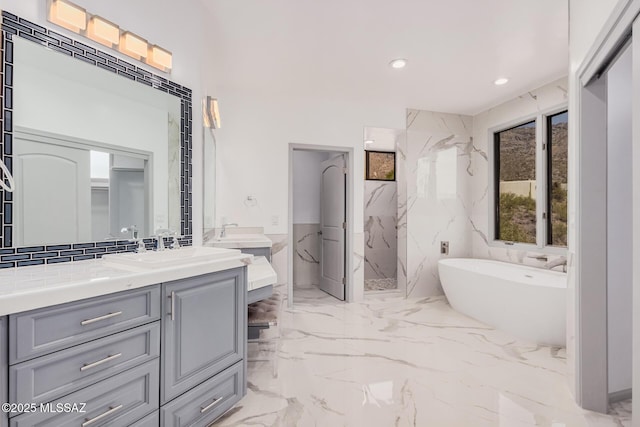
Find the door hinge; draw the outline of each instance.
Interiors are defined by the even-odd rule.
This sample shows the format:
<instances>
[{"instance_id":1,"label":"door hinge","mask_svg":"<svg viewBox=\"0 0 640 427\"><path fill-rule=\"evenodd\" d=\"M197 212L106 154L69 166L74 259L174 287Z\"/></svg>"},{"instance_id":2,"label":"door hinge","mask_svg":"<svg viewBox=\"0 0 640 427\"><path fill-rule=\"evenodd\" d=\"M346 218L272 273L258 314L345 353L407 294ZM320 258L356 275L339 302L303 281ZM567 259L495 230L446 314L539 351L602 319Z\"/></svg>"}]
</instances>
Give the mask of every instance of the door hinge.
<instances>
[{"instance_id":1,"label":"door hinge","mask_svg":"<svg viewBox=\"0 0 640 427\"><path fill-rule=\"evenodd\" d=\"M345 222L342 223L342 228L346 230L347 228L347 223Z\"/></svg>"},{"instance_id":2,"label":"door hinge","mask_svg":"<svg viewBox=\"0 0 640 427\"><path fill-rule=\"evenodd\" d=\"M344 276L342 279L342 284L345 285L346 283L346 279Z\"/></svg>"},{"instance_id":3,"label":"door hinge","mask_svg":"<svg viewBox=\"0 0 640 427\"><path fill-rule=\"evenodd\" d=\"M545 150L546 150L546 148L547 144L545 143L542 144L542 149Z\"/></svg>"}]
</instances>

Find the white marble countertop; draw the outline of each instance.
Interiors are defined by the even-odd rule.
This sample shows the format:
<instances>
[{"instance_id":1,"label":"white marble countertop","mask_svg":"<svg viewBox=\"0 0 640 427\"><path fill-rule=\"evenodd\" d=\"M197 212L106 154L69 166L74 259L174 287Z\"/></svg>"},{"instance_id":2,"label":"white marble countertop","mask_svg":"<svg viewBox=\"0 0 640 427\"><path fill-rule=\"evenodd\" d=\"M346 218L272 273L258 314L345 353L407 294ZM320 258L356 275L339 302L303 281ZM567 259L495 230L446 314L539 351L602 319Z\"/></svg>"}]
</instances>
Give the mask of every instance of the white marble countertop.
<instances>
[{"instance_id":1,"label":"white marble countertop","mask_svg":"<svg viewBox=\"0 0 640 427\"><path fill-rule=\"evenodd\" d=\"M261 248L272 247L272 241L263 234L257 233L244 234L236 233L229 233L224 237L217 237L214 239L207 242L205 246L209 246L221 248Z\"/></svg>"},{"instance_id":2,"label":"white marble countertop","mask_svg":"<svg viewBox=\"0 0 640 427\"><path fill-rule=\"evenodd\" d=\"M4 270L0 270L0 316L122 291L139 288L160 283L244 266L252 262L254 256L230 250L229 256L213 261L206 261L187 263L177 266L157 268L150 270L122 267L115 267L104 262L100 259L48 265L23 267ZM249 282L249 290L265 280L264 267L259 267L255 279L255 283Z\"/></svg>"},{"instance_id":3,"label":"white marble countertop","mask_svg":"<svg viewBox=\"0 0 640 427\"><path fill-rule=\"evenodd\" d=\"M253 261L248 267L248 290L251 291L262 287L276 284L277 280L277 275L272 266L265 257L261 256L257 257L254 257Z\"/></svg>"}]
</instances>

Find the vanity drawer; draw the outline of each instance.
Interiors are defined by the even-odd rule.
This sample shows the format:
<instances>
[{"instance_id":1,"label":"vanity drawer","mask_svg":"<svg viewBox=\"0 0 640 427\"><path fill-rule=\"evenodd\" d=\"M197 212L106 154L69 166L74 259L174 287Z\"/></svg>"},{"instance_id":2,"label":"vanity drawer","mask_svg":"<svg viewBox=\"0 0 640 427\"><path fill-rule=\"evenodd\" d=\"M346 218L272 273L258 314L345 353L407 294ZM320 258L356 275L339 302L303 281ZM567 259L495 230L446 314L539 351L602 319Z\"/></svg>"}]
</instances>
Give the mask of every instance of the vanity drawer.
<instances>
[{"instance_id":1,"label":"vanity drawer","mask_svg":"<svg viewBox=\"0 0 640 427\"><path fill-rule=\"evenodd\" d=\"M10 365L62 349L159 319L160 311L160 285L155 285L137 290L118 293L12 315L9 319Z\"/></svg>"},{"instance_id":2,"label":"vanity drawer","mask_svg":"<svg viewBox=\"0 0 640 427\"><path fill-rule=\"evenodd\" d=\"M57 400L51 403L51 408L56 408L56 404L77 404L86 403L84 413L76 412L39 412L25 413L10 419L11 427L54 426L58 427L103 426L127 426L158 408L159 402L158 390L159 384L158 374L159 370L158 360L156 359L117 375Z\"/></svg>"},{"instance_id":3,"label":"vanity drawer","mask_svg":"<svg viewBox=\"0 0 640 427\"><path fill-rule=\"evenodd\" d=\"M161 427L206 426L223 414L242 398L244 381L243 372L243 362L241 361L170 402L161 408Z\"/></svg>"},{"instance_id":4,"label":"vanity drawer","mask_svg":"<svg viewBox=\"0 0 640 427\"><path fill-rule=\"evenodd\" d=\"M29 402L34 403L48 402L118 373L158 357L160 349L160 329L159 322L155 322L87 343L11 366L9 372L10 385L9 390L10 402L17 403Z\"/></svg>"}]
</instances>

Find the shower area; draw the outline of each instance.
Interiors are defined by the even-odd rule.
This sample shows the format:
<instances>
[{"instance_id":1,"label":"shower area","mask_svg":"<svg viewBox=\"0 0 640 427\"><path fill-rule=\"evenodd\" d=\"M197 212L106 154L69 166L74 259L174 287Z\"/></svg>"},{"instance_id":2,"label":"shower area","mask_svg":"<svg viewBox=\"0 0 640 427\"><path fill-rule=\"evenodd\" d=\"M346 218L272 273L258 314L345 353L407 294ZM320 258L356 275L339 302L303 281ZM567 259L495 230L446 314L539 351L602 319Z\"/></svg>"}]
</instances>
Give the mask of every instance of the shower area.
<instances>
[{"instance_id":1,"label":"shower area","mask_svg":"<svg viewBox=\"0 0 640 427\"><path fill-rule=\"evenodd\" d=\"M398 204L396 174L396 142L401 133L395 129L372 128L365 128L364 141L365 170L364 191L364 232L365 254L364 285L365 291L394 291L398 289L397 276L397 218Z\"/></svg>"}]
</instances>

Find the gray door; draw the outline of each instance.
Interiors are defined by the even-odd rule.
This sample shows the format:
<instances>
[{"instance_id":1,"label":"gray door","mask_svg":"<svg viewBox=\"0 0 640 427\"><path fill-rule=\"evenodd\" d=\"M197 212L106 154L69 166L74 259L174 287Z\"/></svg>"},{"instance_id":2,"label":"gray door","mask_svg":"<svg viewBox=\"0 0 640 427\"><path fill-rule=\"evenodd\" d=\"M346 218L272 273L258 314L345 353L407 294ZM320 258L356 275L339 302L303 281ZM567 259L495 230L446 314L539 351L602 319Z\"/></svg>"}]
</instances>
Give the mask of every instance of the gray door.
<instances>
[{"instance_id":1,"label":"gray door","mask_svg":"<svg viewBox=\"0 0 640 427\"><path fill-rule=\"evenodd\" d=\"M246 313L246 279L245 268L238 268L221 272L199 276L163 284L163 294L161 368L161 404L165 403L221 371L244 357Z\"/></svg>"},{"instance_id":2,"label":"gray door","mask_svg":"<svg viewBox=\"0 0 640 427\"><path fill-rule=\"evenodd\" d=\"M320 288L324 291L341 300L345 300L345 262L346 204L345 200L346 192L346 179L344 155L340 155L329 160L322 162L321 199L321 272Z\"/></svg>"}]
</instances>

